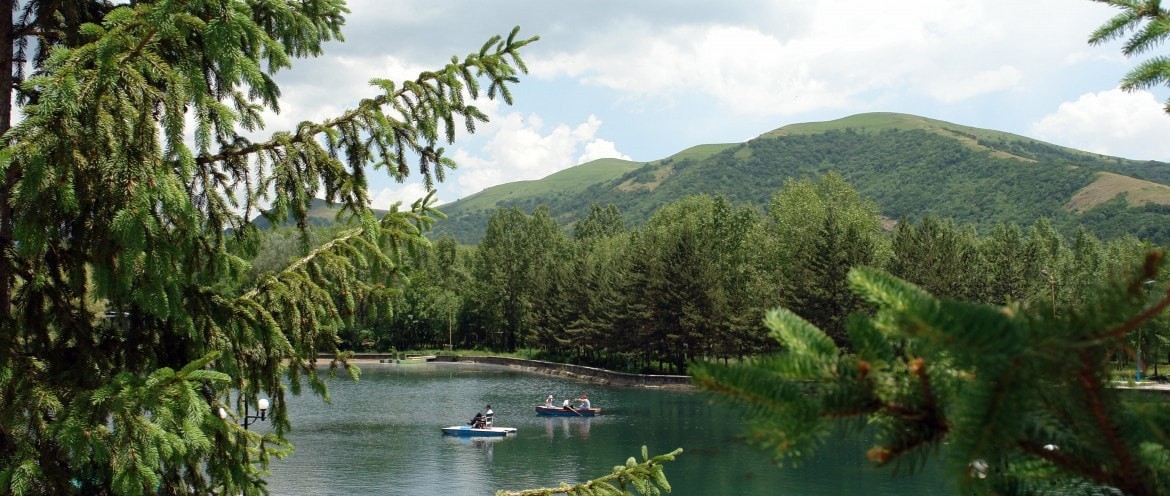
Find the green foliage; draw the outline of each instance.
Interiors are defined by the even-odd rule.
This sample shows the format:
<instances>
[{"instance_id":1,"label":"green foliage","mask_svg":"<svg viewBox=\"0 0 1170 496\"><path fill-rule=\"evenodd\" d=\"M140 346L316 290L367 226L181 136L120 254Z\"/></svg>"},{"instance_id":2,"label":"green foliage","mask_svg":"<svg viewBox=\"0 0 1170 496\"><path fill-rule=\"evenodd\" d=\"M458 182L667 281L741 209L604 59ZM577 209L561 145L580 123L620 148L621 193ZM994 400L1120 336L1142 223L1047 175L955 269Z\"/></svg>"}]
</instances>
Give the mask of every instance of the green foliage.
<instances>
[{"instance_id":1,"label":"green foliage","mask_svg":"<svg viewBox=\"0 0 1170 496\"><path fill-rule=\"evenodd\" d=\"M439 142L452 140L456 125L471 130L486 117L468 100L482 94L510 101L510 86L525 69L519 50L536 38L495 37L474 53L404 83L372 80L376 95L335 119L302 123L263 142L248 142L239 132L261 129L261 112L277 109L279 90L270 76L297 57L319 55L326 41L338 39L346 10L341 0L264 1L217 0L206 2L25 2L27 16L13 25L20 37L36 37L35 69L18 90L24 118L3 136L0 161L0 359L0 494L256 494L264 491L263 473L271 458L290 453L284 436L290 427L284 395L308 389L329 401L316 356L331 353L330 372L338 366L357 377L338 346L342 330L361 325L362 311L395 295L403 261L428 244L423 234L441 214L433 210L433 194L378 218L367 208L366 175L372 165L402 180L414 169L428 188L452 166ZM261 245L251 217L267 203L269 220L294 218L304 240L293 261L274 260L249 282L249 263ZM312 250L307 231L314 196L336 205L354 222ZM271 433L259 436L234 421L262 396L270 398ZM21 38L5 50L23 49L31 38ZM189 117L195 146L185 141Z\"/></svg>"},{"instance_id":2,"label":"green foliage","mask_svg":"<svg viewBox=\"0 0 1170 496\"><path fill-rule=\"evenodd\" d=\"M1170 10L1163 8L1159 0L1094 0L1123 10L1092 33L1089 39L1090 44L1100 44L1131 35L1122 48L1122 52L1127 58L1145 53L1161 45L1170 35ZM1124 76L1121 82L1123 89L1130 91L1170 84L1170 57L1156 56L1139 64ZM1164 108L1170 114L1170 99Z\"/></svg>"},{"instance_id":3,"label":"green foliage","mask_svg":"<svg viewBox=\"0 0 1170 496\"><path fill-rule=\"evenodd\" d=\"M626 230L619 209L614 205L609 205L603 209L599 204L593 204L590 208L590 213L583 219L576 223L573 234L575 240L591 239L602 237L611 237Z\"/></svg>"},{"instance_id":4,"label":"green foliage","mask_svg":"<svg viewBox=\"0 0 1170 496\"><path fill-rule=\"evenodd\" d=\"M549 496L557 494L564 494L568 496L617 496L633 494L648 496L671 492L671 487L664 474L663 463L674 460L683 450L679 448L670 453L649 457L647 448L643 445L641 454L644 461L639 463L634 457L630 457L624 465L615 466L611 474L579 484L573 485L566 483L554 488L544 488L516 491L501 490L496 493L497 496Z\"/></svg>"},{"instance_id":5,"label":"green foliage","mask_svg":"<svg viewBox=\"0 0 1170 496\"><path fill-rule=\"evenodd\" d=\"M1080 226L1107 241L1129 233L1158 244L1169 239L1161 226L1167 225L1165 206L1130 207L1117 204L1098 212L1096 207L1078 215L1067 208L1076 193L1096 180L1100 171L1108 171L1170 185L1170 174L1165 163L1135 161L1086 153L1010 134L974 128L902 114L862 114L830 122L790 126L737 145L712 145L697 153L684 152L670 158L601 175L589 164L563 171L544 180L501 185L445 207L452 219L437 228L467 244L477 242L493 208L519 206L527 213L544 204L561 225L569 225L587 216L593 204L617 206L627 227L642 226L662 206L698 194L721 195L734 203L766 207L772 195L789 180L835 173L876 204L881 215L889 220L905 217L913 223L928 215L975 227L980 233L988 233L998 224L1030 225L1040 218L1048 218L1065 236L1073 236ZM562 176L580 179L569 184ZM599 175L585 177L586 171Z\"/></svg>"},{"instance_id":6,"label":"green foliage","mask_svg":"<svg viewBox=\"0 0 1170 496\"><path fill-rule=\"evenodd\" d=\"M876 445L866 454L874 463L912 469L940 451L962 491L989 494L1065 491L1097 493L1117 490L1125 494L1168 494L1163 482L1170 473L1170 442L1161 426L1170 418L1158 400L1120 391L1111 382L1106 361L1146 322L1170 306L1170 291L1147 292L1145 281L1155 280L1165 264L1158 250L1128 276L1111 278L1109 283L1094 288L1084 303L1055 313L1016 304L1000 307L936 297L916 286L875 269L855 269L849 273L849 286L875 309L871 316L856 314L847 323L854 352L848 355L831 344L824 333L786 310L773 311L765 322L785 350L780 354L739 365L698 364L690 370L699 385L745 407L753 423L751 440L774 449L779 460L795 460L824 443L827 433L839 425L876 429ZM840 424L839 420L852 418L865 422Z\"/></svg>"},{"instance_id":7,"label":"green foliage","mask_svg":"<svg viewBox=\"0 0 1170 496\"><path fill-rule=\"evenodd\" d=\"M925 216L916 225L903 218L896 228L892 240L892 257L889 264L890 271L936 295L968 300L978 300L983 295L975 293L980 289L978 285L970 284L970 277L978 278L981 274L972 274L972 268L982 266L978 246L978 238L974 230L962 230L951 220L941 221L931 216Z\"/></svg>"},{"instance_id":8,"label":"green foliage","mask_svg":"<svg viewBox=\"0 0 1170 496\"><path fill-rule=\"evenodd\" d=\"M770 243L774 266L787 268L781 273L779 283L784 291L781 303L828 331L840 343L845 342L843 324L845 316L858 308L859 301L850 294L844 284L844 276L851 267L880 264L885 257L885 241L881 236L881 227L876 207L845 182L840 175L828 174L815 183L811 180L787 181L784 188L774 195L768 209L773 221L771 226L774 243Z\"/></svg>"},{"instance_id":9,"label":"green foliage","mask_svg":"<svg viewBox=\"0 0 1170 496\"><path fill-rule=\"evenodd\" d=\"M476 300L479 304L474 311L482 317L478 319L483 335L491 338L492 345L510 351L527 346L529 336L525 331L536 316L530 310L531 302L554 284L555 268L568 241L563 231L549 216L546 210L540 208L530 217L517 208L498 210L492 217L484 238L476 252L474 271Z\"/></svg>"}]
</instances>

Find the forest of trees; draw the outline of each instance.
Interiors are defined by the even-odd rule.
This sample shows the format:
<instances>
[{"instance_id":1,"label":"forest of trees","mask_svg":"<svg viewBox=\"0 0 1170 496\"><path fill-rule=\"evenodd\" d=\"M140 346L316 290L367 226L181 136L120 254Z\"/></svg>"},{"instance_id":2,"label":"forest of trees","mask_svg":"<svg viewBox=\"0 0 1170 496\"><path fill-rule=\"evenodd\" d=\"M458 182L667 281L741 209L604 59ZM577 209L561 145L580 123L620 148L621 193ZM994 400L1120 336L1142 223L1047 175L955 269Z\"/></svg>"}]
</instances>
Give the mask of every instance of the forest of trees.
<instances>
[{"instance_id":1,"label":"forest of trees","mask_svg":"<svg viewBox=\"0 0 1170 496\"><path fill-rule=\"evenodd\" d=\"M693 360L737 360L777 349L762 321L767 309L786 307L826 331L840 345L849 346L843 327L849 313L867 308L847 287L846 275L853 266L879 267L937 296L996 305L1018 304L1062 312L1085 304L1090 290L1102 279L1121 274L1152 245L1128 236L1105 243L1084 230L1070 239L1042 220L1030 226L1000 225L987 232L932 216L883 230L876 206L848 185L841 176L831 174L817 179L791 180L773 196L766 211L705 195L688 197L660 208L643 228L627 229L617 208L597 206L567 234L541 208L528 216L515 207L494 212L483 240L478 246L460 246L442 237L407 263L404 292L382 313L365 315L340 335L354 350L455 348L527 352L530 356L639 372L682 373ZM1148 362L1165 361L1163 342L1170 334L1159 328L1143 335Z\"/></svg>"},{"instance_id":2,"label":"forest of trees","mask_svg":"<svg viewBox=\"0 0 1170 496\"><path fill-rule=\"evenodd\" d=\"M764 208L770 196L787 181L835 172L865 196L876 202L883 217L917 222L925 216L949 218L987 233L998 224L1030 225L1044 217L1063 235L1072 237L1082 228L1107 241L1129 234L1158 243L1170 242L1170 217L1163 199L1144 205L1129 205L1124 192L1107 204L1087 206L1084 212L1069 206L1078 193L1098 180L1103 172L1133 175L1160 180L1168 164L1156 162L1147 163L1088 154L1021 139L986 142L982 149L968 136L910 127L915 118L906 115L906 128L877 131L844 127L811 134L765 135L702 157L670 158L650 163L612 179L581 187L579 191L549 190L519 199L500 199L498 206L517 207L530 214L543 204L552 218L565 227L584 217L593 203L618 206L628 226L642 227L664 204L699 194L722 195L732 202ZM478 244L491 211L466 207L457 201L444 211L450 218L434 227L437 235L449 235L466 244ZM863 125L861 116L846 119ZM1007 156L1008 149L1020 155Z\"/></svg>"}]
</instances>

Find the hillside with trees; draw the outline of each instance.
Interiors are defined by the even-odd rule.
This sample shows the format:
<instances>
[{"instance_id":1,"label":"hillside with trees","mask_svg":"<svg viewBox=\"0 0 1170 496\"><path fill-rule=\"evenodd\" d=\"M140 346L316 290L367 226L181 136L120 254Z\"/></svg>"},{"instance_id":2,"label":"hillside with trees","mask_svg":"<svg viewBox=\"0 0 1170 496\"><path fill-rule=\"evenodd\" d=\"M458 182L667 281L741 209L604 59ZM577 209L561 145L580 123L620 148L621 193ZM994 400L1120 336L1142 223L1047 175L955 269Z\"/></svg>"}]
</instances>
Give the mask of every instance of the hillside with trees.
<instances>
[{"instance_id":1,"label":"hillside with trees","mask_svg":"<svg viewBox=\"0 0 1170 496\"><path fill-rule=\"evenodd\" d=\"M953 219L985 231L1002 222L1028 225L1043 217L1068 236L1082 227L1108 240L1129 233L1156 242L1170 241L1170 187L1170 163L1135 161L1078 151L1003 132L973 128L905 114L877 113L856 115L834 121L786 126L744 143L699 147L634 168L628 161L622 169L599 163L582 164L539 181L502 185L442 207L449 219L436 225L435 236L451 235L463 243L478 243L493 207L518 207L529 214L542 204L560 225L568 227L586 215L591 204L616 205L629 225L643 225L661 206L690 195L708 194L763 208L771 194L792 178L817 177L830 172L839 174L862 194L874 200L884 218L917 220L926 215ZM1073 198L1107 175L1129 177L1132 182L1089 206L1076 203ZM580 178L570 187L550 187L549 180L565 184L564 177ZM507 197L493 192L507 189Z\"/></svg>"},{"instance_id":2,"label":"hillside with trees","mask_svg":"<svg viewBox=\"0 0 1170 496\"><path fill-rule=\"evenodd\" d=\"M415 172L428 189L453 165L441 145L487 117L471 103L481 96L511 101L511 87L526 70L520 51L537 39L496 35L475 52L403 83L374 79L370 97L340 115L252 142L243 138L279 100L273 73L339 39L347 10L341 2L218 2L21 2L4 11L4 99L0 101L0 479L0 493L19 495L265 494L267 464L290 453L288 396L310 393L328 401L327 379L337 370L356 378L351 350L441 346L512 352L630 371L691 373L702 386L743 406L756 427L752 438L786 460L815 450L846 417L878 433L868 457L877 464L914 466L943 452L963 494L1164 494L1170 493L1170 412L1163 401L1120 390L1116 372L1166 378L1170 298L1163 249L1166 204L1156 186L1165 164L1135 162L1062 149L1028 139L905 116L877 114L772 132L745 144L699 146L658 162L563 174L573 188L526 188L492 204L473 247L426 233L435 223L434 193L376 218L370 209L366 174L377 168L400 180ZM1122 10L1090 38L1096 43L1135 33L1123 52L1137 55L1167 40L1170 15L1157 0L1103 0ZM603 477L624 488L668 487L657 463L671 458L643 456ZM1124 89L1166 84L1170 58L1156 57L1122 80ZM310 216L319 195L355 222L316 230ZM252 220L261 207L294 227L262 232ZM596 493L586 482L525 494ZM247 430L253 408L267 408L268 430ZM1146 221L1146 240L1131 236Z\"/></svg>"},{"instance_id":3,"label":"hillside with trees","mask_svg":"<svg viewBox=\"0 0 1170 496\"><path fill-rule=\"evenodd\" d=\"M789 305L769 311L764 323L781 352L733 364L706 361L691 369L697 384L740 406L752 424L750 440L770 450L778 462L801 461L829 441L838 428L867 431L874 441L865 456L877 466L914 470L930 460L940 460L955 482L958 494L1078 494L1166 495L1170 473L1170 440L1165 427L1170 420L1165 397L1126 390L1114 368L1120 361L1135 360L1133 381L1146 376L1145 361L1163 362L1164 348L1152 350L1146 338L1155 334L1160 345L1166 343L1170 291L1167 287L1165 250L1121 241L1110 242L1106 250L1094 237L1081 230L1070 246L1040 225L1032 232L1042 254L1070 253L1071 257L1029 266L1018 231L997 229L989 252L1005 256L986 273L996 278L1005 271L1022 276L1021 283L1039 273L1049 281L1051 307L1011 297L1002 303L953 293L953 282L934 276L979 259L979 252L961 248L971 236L925 222L912 228L899 224L893 248L912 257L883 268L856 266L846 277L852 294L867 303L866 311L852 314L845 325L846 345L837 338L839 329L814 322ZM1089 36L1091 44L1126 39L1121 52L1129 58L1162 47L1170 35L1170 12L1157 0L1101 0L1117 12ZM1129 91L1166 85L1170 59L1160 54L1138 64L1122 78L1121 87ZM1104 201L1119 210L1135 198ZM913 256L940 250L952 254L944 258Z\"/></svg>"}]
</instances>

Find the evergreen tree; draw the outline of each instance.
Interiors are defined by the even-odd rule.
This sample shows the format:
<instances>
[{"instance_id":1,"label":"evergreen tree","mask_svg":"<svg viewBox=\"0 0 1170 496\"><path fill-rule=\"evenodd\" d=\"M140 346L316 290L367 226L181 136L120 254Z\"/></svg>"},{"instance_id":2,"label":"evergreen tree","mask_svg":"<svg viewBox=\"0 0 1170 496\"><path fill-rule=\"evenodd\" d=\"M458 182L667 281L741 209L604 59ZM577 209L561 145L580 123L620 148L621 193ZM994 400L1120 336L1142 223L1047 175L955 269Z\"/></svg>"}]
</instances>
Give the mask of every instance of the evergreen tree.
<instances>
[{"instance_id":1,"label":"evergreen tree","mask_svg":"<svg viewBox=\"0 0 1170 496\"><path fill-rule=\"evenodd\" d=\"M998 224L993 230L990 236L980 241L980 250L984 264L983 270L987 278L987 287L983 301L991 304L1004 305L1013 302L1021 302L1033 296L1041 286L1047 291L1047 279L1042 282L1038 279L1042 274L1043 267L1035 247L1027 243L1024 233L1017 225Z\"/></svg>"},{"instance_id":2,"label":"evergreen tree","mask_svg":"<svg viewBox=\"0 0 1170 496\"><path fill-rule=\"evenodd\" d=\"M517 206L509 209L499 209L490 219L486 233L477 250L474 272L477 298L479 302L477 322L491 346L510 351L527 345L531 329L528 325L540 316L531 313L544 288L553 282L549 279L556 273L549 268L563 259L567 239L560 227L548 215L547 208L541 207L531 216L525 215Z\"/></svg>"},{"instance_id":3,"label":"evergreen tree","mask_svg":"<svg viewBox=\"0 0 1170 496\"><path fill-rule=\"evenodd\" d=\"M787 181L784 188L774 195L768 209L773 222L771 226L777 252L770 256L781 272L780 280L783 290L779 302L830 332L839 343L844 343L843 323L847 314L858 307L859 301L850 294L844 282L844 276L850 268L861 265L880 266L886 251L876 207L873 202L865 199L839 175L830 173L815 182L809 179Z\"/></svg>"},{"instance_id":4,"label":"evergreen tree","mask_svg":"<svg viewBox=\"0 0 1170 496\"><path fill-rule=\"evenodd\" d=\"M980 259L975 232L962 230L951 220L944 221L927 214L917 224L911 224L904 218L899 223L892 238L892 257L889 263L889 269L892 274L918 285L932 294L959 299L981 300L986 275L980 270L984 264Z\"/></svg>"},{"instance_id":5,"label":"evergreen tree","mask_svg":"<svg viewBox=\"0 0 1170 496\"><path fill-rule=\"evenodd\" d=\"M625 227L620 211L616 205L611 204L603 208L595 203L590 205L590 213L583 219L577 222L574 227L574 239L578 241L603 237L610 237L624 231Z\"/></svg>"},{"instance_id":6,"label":"evergreen tree","mask_svg":"<svg viewBox=\"0 0 1170 496\"><path fill-rule=\"evenodd\" d=\"M877 308L874 316L853 315L846 326L855 354L844 353L825 332L788 310L770 311L765 322L786 351L738 365L698 364L691 371L699 385L745 407L754 424L752 440L772 449L779 460L794 460L824 444L836 426L876 428L875 446L866 455L877 464L914 469L928 456L941 453L963 494L1103 494L1170 495L1165 480L1170 474L1170 440L1164 433L1170 414L1160 399L1118 390L1108 372L1107 360L1131 335L1170 305L1170 293L1163 284L1148 292L1144 281L1155 280L1165 266L1161 251L1152 253L1141 266L1093 292L1090 305L1067 308L1058 314L1017 304L1000 307L935 297L911 284L874 269L855 269L849 273L850 288ZM840 423L844 418L864 421Z\"/></svg>"},{"instance_id":7,"label":"evergreen tree","mask_svg":"<svg viewBox=\"0 0 1170 496\"><path fill-rule=\"evenodd\" d=\"M616 356L628 356L638 354L639 344L631 341L631 335L623 330L621 323L622 310L625 305L621 286L628 276L630 263L628 251L630 239L628 235L622 234L577 244L575 255L575 262L570 268L575 279L568 289L570 293L569 299L576 310L572 320L566 321L565 330L566 345L578 350L580 354L604 354L608 364L629 368L629 363L614 364L611 360Z\"/></svg>"},{"instance_id":8,"label":"evergreen tree","mask_svg":"<svg viewBox=\"0 0 1170 496\"><path fill-rule=\"evenodd\" d=\"M366 177L372 165L401 180L414 170L429 188L453 166L440 144L453 138L458 125L472 131L486 116L470 103L481 94L510 101L510 86L525 69L518 51L534 39L492 38L481 50L403 84L374 79L375 95L335 119L301 124L266 141L250 142L238 133L262 128L261 111L277 109L278 88L271 76L294 58L319 55L326 40L339 39L346 9L340 0L268 1L214 0L202 2L27 2L20 22L4 22L7 54L23 52L31 35L41 53L20 88L23 119L3 136L0 165L4 180L0 227L0 492L14 494L255 494L263 490L262 470L272 457L287 454L285 396L306 386L328 399L316 366L318 352L339 355L337 330L375 281L390 281L405 250L425 242L421 234L433 220L430 197L376 220L369 211ZM319 196L343 206L359 223L243 292L230 289L255 253L256 229L248 220L268 201L272 219L294 218L303 230L310 201ZM261 436L236 423L262 397L270 398L271 433ZM5 78L25 67L5 58ZM188 118L193 124L194 147L185 142Z\"/></svg>"}]
</instances>

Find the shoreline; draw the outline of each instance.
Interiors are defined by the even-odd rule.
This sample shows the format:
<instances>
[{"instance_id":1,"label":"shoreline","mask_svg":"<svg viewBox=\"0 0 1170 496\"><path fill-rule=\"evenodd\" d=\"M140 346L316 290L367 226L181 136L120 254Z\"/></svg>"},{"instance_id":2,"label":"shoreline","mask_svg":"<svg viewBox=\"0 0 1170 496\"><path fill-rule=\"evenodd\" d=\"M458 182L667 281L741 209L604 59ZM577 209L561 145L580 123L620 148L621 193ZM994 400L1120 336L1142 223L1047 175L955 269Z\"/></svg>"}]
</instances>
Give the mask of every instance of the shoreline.
<instances>
[{"instance_id":1,"label":"shoreline","mask_svg":"<svg viewBox=\"0 0 1170 496\"><path fill-rule=\"evenodd\" d=\"M439 355L422 357L426 361L413 361L409 363L461 363L497 365L538 374L562 377L603 385L646 388L651 389L698 390L688 376L640 374L618 372L605 369L553 362L505 357L491 356ZM403 359L403 354L378 353L357 353L348 361L353 364L394 364ZM318 359L332 359L332 356L319 356ZM415 358L411 356L405 359Z\"/></svg>"},{"instance_id":2,"label":"shoreline","mask_svg":"<svg viewBox=\"0 0 1170 496\"><path fill-rule=\"evenodd\" d=\"M698 390L688 376L670 375L638 374L619 372L593 367L518 358L491 356L454 355L420 356L411 355L404 358L404 354L382 353L356 353L348 362L357 365L382 364L398 364L403 365L437 363L454 363L495 365L538 374L562 377L603 385L655 389L686 390ZM1156 394L1170 394L1170 384L1147 382L1143 383L1117 384L1114 388ZM319 355L318 360L332 360L332 355ZM400 364L398 360L411 360Z\"/></svg>"}]
</instances>

